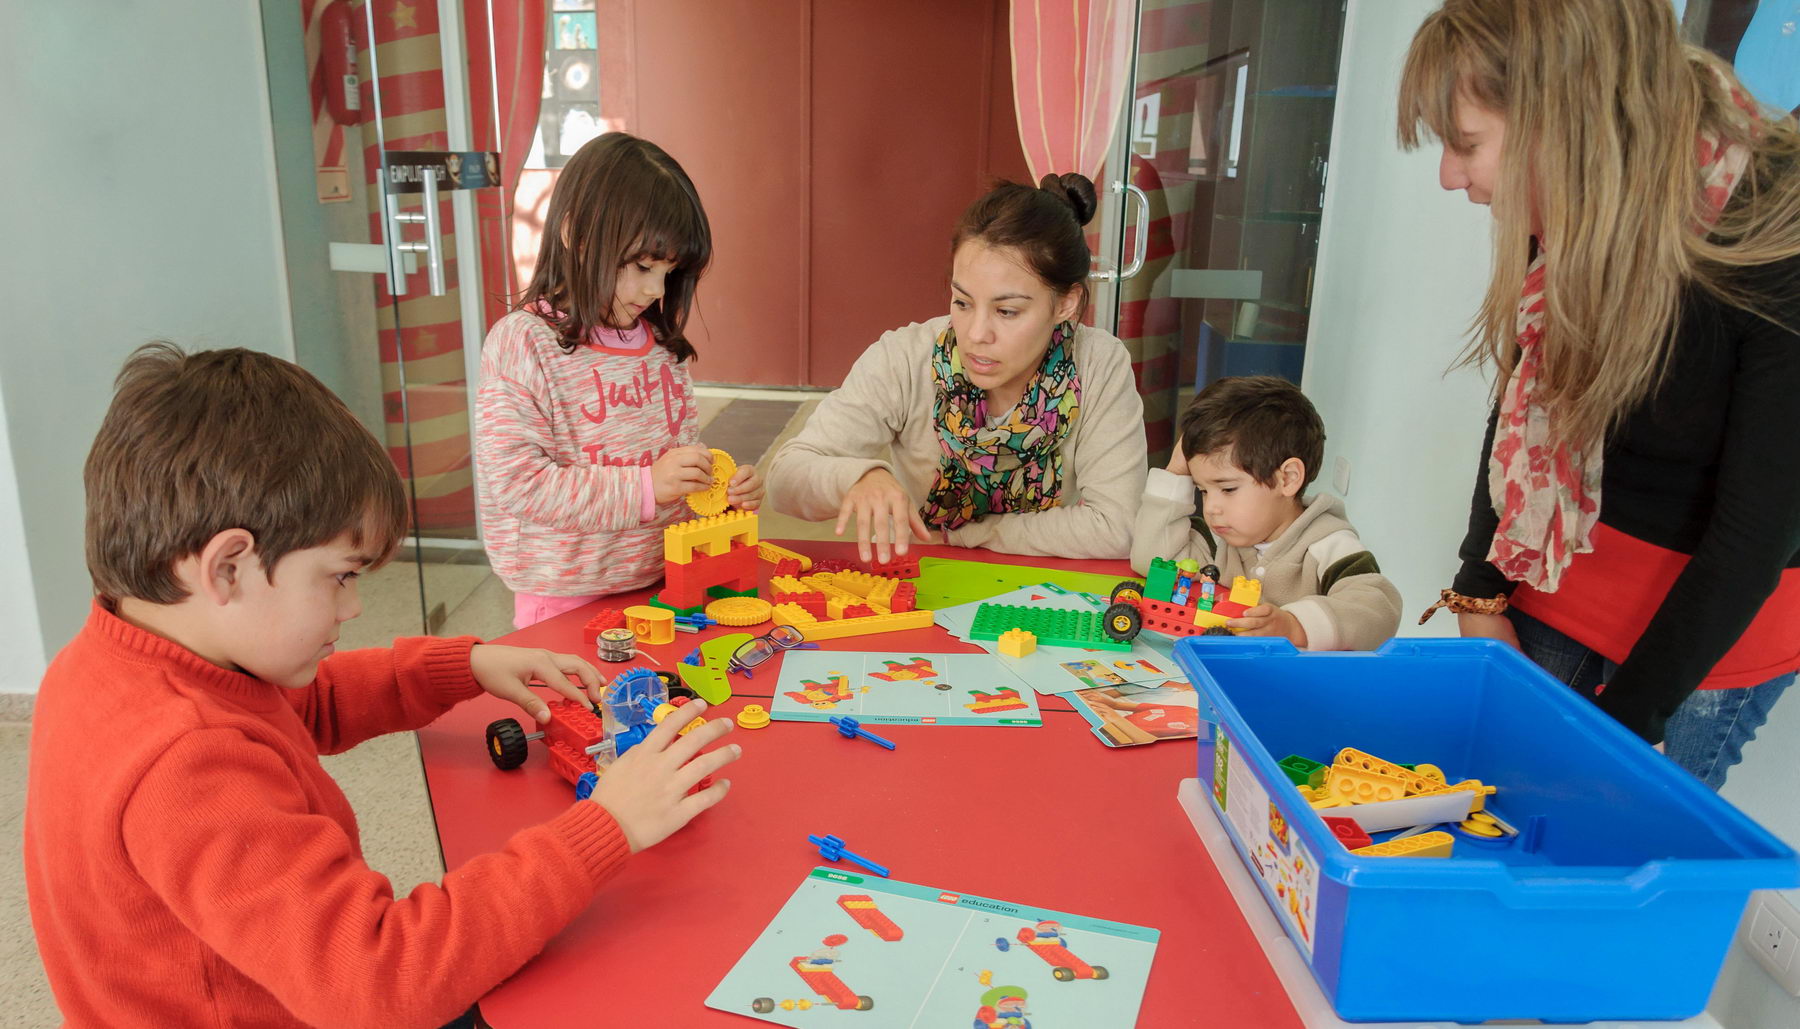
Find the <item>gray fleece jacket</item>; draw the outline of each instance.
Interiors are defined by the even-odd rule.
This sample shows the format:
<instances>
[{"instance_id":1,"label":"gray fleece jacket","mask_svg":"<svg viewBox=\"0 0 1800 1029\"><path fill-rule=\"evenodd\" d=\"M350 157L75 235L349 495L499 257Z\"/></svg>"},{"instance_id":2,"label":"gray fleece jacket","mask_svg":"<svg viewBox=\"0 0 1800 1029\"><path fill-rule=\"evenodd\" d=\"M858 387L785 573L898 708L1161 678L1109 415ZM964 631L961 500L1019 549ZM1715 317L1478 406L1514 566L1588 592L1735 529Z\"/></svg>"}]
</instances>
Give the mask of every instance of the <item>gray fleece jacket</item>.
<instances>
[{"instance_id":1,"label":"gray fleece jacket","mask_svg":"<svg viewBox=\"0 0 1800 1029\"><path fill-rule=\"evenodd\" d=\"M1228 586L1237 574L1261 580L1264 600L1290 611L1306 631L1309 651L1375 649L1397 632L1400 616L1400 597L1343 515L1342 500L1322 493L1304 499L1304 512L1279 537L1261 548L1215 547L1208 537L1190 528L1189 518L1195 510L1193 482L1163 469L1151 469L1132 535L1131 566L1144 575L1152 558L1188 559L1220 567L1220 581Z\"/></svg>"}]
</instances>

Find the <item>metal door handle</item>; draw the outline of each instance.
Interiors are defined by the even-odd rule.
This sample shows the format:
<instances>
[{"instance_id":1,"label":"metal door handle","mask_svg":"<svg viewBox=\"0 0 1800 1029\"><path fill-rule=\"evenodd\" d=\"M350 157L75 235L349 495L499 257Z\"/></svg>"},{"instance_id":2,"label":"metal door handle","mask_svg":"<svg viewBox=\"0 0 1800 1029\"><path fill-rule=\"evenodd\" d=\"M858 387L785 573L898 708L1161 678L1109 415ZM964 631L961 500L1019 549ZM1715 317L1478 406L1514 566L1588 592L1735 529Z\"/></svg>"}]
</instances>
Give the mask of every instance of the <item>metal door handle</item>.
<instances>
[{"instance_id":1,"label":"metal door handle","mask_svg":"<svg viewBox=\"0 0 1800 1029\"><path fill-rule=\"evenodd\" d=\"M390 195L388 199L390 215L389 241L396 254L396 266L404 253L424 254L431 296L444 296L446 292L439 206L438 171L434 168L425 168L420 170L423 189L424 206L422 211L401 211ZM402 224L424 224L425 240L417 242L400 240ZM397 283L391 274L389 293L396 296L405 294L405 283L403 275Z\"/></svg>"},{"instance_id":2,"label":"metal door handle","mask_svg":"<svg viewBox=\"0 0 1800 1029\"><path fill-rule=\"evenodd\" d=\"M1139 202L1138 232L1132 260L1120 271L1101 270L1091 273L1091 277L1104 281L1121 281L1132 278L1140 273L1147 259L1148 239L1150 224L1150 206L1146 192L1134 185L1116 180L1109 187L1114 194L1128 194ZM1128 216L1124 224L1129 224Z\"/></svg>"}]
</instances>

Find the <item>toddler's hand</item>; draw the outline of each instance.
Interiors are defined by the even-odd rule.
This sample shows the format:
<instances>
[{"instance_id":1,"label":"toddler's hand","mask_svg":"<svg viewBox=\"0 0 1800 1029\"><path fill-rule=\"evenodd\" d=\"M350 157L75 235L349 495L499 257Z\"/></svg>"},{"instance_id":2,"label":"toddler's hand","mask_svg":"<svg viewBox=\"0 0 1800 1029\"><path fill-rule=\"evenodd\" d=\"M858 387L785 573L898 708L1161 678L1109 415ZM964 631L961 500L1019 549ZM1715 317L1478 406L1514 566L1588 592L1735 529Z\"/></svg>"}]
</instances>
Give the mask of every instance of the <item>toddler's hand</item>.
<instances>
[{"instance_id":1,"label":"toddler's hand","mask_svg":"<svg viewBox=\"0 0 1800 1029\"><path fill-rule=\"evenodd\" d=\"M601 677L593 665L579 657L541 649L491 645L476 645L471 649L470 662L472 676L487 693L515 703L541 724L549 719L549 711L543 700L528 687L531 680L536 679L569 699L584 703L599 703L602 693ZM578 676L586 692L569 681L568 675Z\"/></svg>"},{"instance_id":2,"label":"toddler's hand","mask_svg":"<svg viewBox=\"0 0 1800 1029\"><path fill-rule=\"evenodd\" d=\"M740 465L727 484L727 502L733 508L745 511L754 511L760 508L764 493L764 486L759 474L753 465Z\"/></svg>"},{"instance_id":3,"label":"toddler's hand","mask_svg":"<svg viewBox=\"0 0 1800 1029\"><path fill-rule=\"evenodd\" d=\"M677 736L678 730L706 711L705 702L695 701L676 710L643 740L605 768L591 797L614 817L634 853L654 845L686 825L695 816L722 800L730 788L730 780L721 779L690 797L687 790L740 757L742 748L734 744L701 755L700 751L733 729L729 717L716 717L684 736Z\"/></svg>"},{"instance_id":4,"label":"toddler's hand","mask_svg":"<svg viewBox=\"0 0 1800 1029\"><path fill-rule=\"evenodd\" d=\"M666 504L709 486L712 481L713 458L710 449L699 446L684 446L670 449L651 465L651 475L655 499L658 504Z\"/></svg>"},{"instance_id":5,"label":"toddler's hand","mask_svg":"<svg viewBox=\"0 0 1800 1029\"><path fill-rule=\"evenodd\" d=\"M892 560L894 554L905 555L908 549L907 532L920 542L930 542L931 535L919 516L916 507L892 474L885 469L875 468L864 474L847 492L841 505L834 533L841 536L854 513L859 557L864 563L871 560L871 541L874 545L876 559L885 562Z\"/></svg>"},{"instance_id":6,"label":"toddler's hand","mask_svg":"<svg viewBox=\"0 0 1800 1029\"><path fill-rule=\"evenodd\" d=\"M1171 473L1184 477L1190 477L1190 471L1188 459L1183 452L1181 440L1178 435L1174 443L1171 459L1165 469Z\"/></svg>"},{"instance_id":7,"label":"toddler's hand","mask_svg":"<svg viewBox=\"0 0 1800 1029\"><path fill-rule=\"evenodd\" d=\"M1307 636L1299 620L1286 609L1267 604L1248 609L1243 616L1226 621L1228 627L1241 630L1241 635L1250 636L1284 637L1290 640L1297 648L1306 648Z\"/></svg>"}]
</instances>

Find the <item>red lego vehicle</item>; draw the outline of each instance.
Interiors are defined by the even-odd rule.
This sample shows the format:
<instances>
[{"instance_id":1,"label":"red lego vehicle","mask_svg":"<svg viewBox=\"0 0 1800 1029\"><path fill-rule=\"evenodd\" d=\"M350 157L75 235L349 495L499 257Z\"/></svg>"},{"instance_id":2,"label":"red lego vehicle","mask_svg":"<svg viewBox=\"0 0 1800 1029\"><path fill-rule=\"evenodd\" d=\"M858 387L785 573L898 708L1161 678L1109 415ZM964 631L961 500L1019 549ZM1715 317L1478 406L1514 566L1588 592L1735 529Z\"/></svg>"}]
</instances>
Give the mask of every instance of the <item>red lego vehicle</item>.
<instances>
[{"instance_id":1,"label":"red lego vehicle","mask_svg":"<svg viewBox=\"0 0 1800 1029\"><path fill-rule=\"evenodd\" d=\"M527 734L517 720L509 718L495 721L486 728L488 754L498 769L507 770L519 768L527 759L529 741L542 739L548 748L550 768L573 785L578 785L584 773L598 773L596 755L611 760L613 744L606 734L601 716L588 706L567 699L556 699L547 702L551 717L542 731Z\"/></svg>"},{"instance_id":2,"label":"red lego vehicle","mask_svg":"<svg viewBox=\"0 0 1800 1029\"><path fill-rule=\"evenodd\" d=\"M1238 576L1228 588L1216 581L1217 569L1210 565L1198 572L1185 570L1165 559L1153 559L1145 584L1130 580L1119 583L1111 591L1111 602L1102 619L1102 628L1111 639L1127 643L1146 628L1172 636L1227 635L1233 632L1225 624L1261 603L1261 581Z\"/></svg>"},{"instance_id":3,"label":"red lego vehicle","mask_svg":"<svg viewBox=\"0 0 1800 1029\"><path fill-rule=\"evenodd\" d=\"M1109 973L1103 966L1091 966L1069 951L1063 942L1059 931L1046 936L1030 927L1021 927L1016 936L1033 953L1050 965L1053 977L1059 981L1070 981L1078 979L1089 979L1100 980L1108 978Z\"/></svg>"}]
</instances>

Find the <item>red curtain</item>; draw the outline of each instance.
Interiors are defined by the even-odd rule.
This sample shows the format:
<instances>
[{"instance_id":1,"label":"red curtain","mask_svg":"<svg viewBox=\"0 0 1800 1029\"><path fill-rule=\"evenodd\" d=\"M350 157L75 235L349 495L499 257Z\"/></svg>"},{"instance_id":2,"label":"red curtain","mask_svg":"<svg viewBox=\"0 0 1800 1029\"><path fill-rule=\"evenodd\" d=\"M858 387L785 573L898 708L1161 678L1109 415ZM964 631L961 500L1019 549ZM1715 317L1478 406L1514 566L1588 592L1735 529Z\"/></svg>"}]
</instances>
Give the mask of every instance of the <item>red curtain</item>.
<instances>
[{"instance_id":1,"label":"red curtain","mask_svg":"<svg viewBox=\"0 0 1800 1029\"><path fill-rule=\"evenodd\" d=\"M512 198L530 149L539 114L545 56L546 2L540 0L479 0L466 0L464 18L468 47L470 94L475 149L498 149L502 164L502 188L476 191L487 324L491 325L507 312L509 299L522 288L512 257ZM494 125L496 104L489 82L497 83L499 125ZM489 10L493 20L490 46Z\"/></svg>"},{"instance_id":2,"label":"red curtain","mask_svg":"<svg viewBox=\"0 0 1800 1029\"><path fill-rule=\"evenodd\" d=\"M1099 173L1114 131L1125 88L1136 5L1128 0L1012 0L1010 23L1014 91L1021 141L1034 180L1050 173L1079 172L1092 178Z\"/></svg>"}]
</instances>

